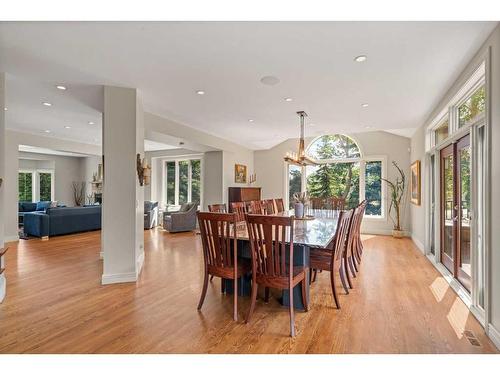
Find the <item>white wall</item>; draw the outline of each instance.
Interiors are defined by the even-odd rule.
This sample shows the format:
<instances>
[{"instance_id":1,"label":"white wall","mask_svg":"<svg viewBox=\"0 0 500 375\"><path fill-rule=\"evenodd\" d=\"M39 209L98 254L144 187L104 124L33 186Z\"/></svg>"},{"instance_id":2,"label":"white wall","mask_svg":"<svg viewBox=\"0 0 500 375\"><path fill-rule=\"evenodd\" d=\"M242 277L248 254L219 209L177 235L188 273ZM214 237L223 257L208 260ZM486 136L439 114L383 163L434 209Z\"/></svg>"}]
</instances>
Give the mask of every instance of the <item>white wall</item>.
<instances>
[{"instance_id":1,"label":"white wall","mask_svg":"<svg viewBox=\"0 0 500 375\"><path fill-rule=\"evenodd\" d=\"M359 145L364 156L383 157L387 158L386 168L388 179L393 180L397 177L397 172L392 165L392 161L396 161L406 174L409 179L410 161L410 139L403 137L380 131L364 133L349 134ZM257 174L257 181L255 185L262 187L262 192L263 198L285 197L286 181L286 165L283 158L287 151L296 151L298 146L298 139L290 139L268 150L260 151L255 151L255 170ZM371 233L390 234L392 230L392 223L386 214L386 219L364 219L362 229L364 233ZM403 217L402 224L404 230L410 231L410 217L408 203L403 211ZM314 138L307 138L305 142L306 148ZM386 195L386 213L388 209L388 200Z\"/></svg>"},{"instance_id":2,"label":"white wall","mask_svg":"<svg viewBox=\"0 0 500 375\"><path fill-rule=\"evenodd\" d=\"M493 32L480 49L432 112L427 121L412 138L412 157L418 158L424 156L424 145L422 141L423 128L429 123L457 92L483 59L485 54L491 53L490 95L489 100L491 111L490 141L491 145L491 195L490 250L489 268L491 277L489 286L490 290L490 318L489 335L500 348L500 233L500 202L498 198L500 194L500 76L500 25ZM422 207L416 207L412 206L411 211L415 236L420 240L424 239L423 224L425 220L425 213ZM424 186L428 186L428 181L423 180Z\"/></svg>"},{"instance_id":3,"label":"white wall","mask_svg":"<svg viewBox=\"0 0 500 375\"><path fill-rule=\"evenodd\" d=\"M421 161L421 206L410 204L411 224L411 234L413 240L422 251L424 249L425 239L425 221L424 219L426 203L426 196L424 193L426 184L428 184L426 171L427 165L427 161L425 157L425 131L424 127L419 127L411 139L411 163L417 160Z\"/></svg>"},{"instance_id":4,"label":"white wall","mask_svg":"<svg viewBox=\"0 0 500 375\"><path fill-rule=\"evenodd\" d=\"M204 176L203 180L204 210L208 210L208 205L213 204L218 204L223 202L225 194L223 184L223 151L212 151L204 154Z\"/></svg>"}]
</instances>

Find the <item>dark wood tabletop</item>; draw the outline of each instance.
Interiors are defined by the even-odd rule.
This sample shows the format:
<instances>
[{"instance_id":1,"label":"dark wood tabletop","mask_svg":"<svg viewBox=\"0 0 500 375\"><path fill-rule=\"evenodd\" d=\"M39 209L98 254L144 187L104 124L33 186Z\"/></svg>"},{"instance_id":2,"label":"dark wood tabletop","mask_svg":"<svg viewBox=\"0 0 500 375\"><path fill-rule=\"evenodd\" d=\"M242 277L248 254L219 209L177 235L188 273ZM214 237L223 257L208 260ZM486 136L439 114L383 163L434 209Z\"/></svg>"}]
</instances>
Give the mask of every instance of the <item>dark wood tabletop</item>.
<instances>
[{"instance_id":1,"label":"dark wood tabletop","mask_svg":"<svg viewBox=\"0 0 500 375\"><path fill-rule=\"evenodd\" d=\"M338 214L333 217L325 217L322 213L318 211L312 220L300 220L296 219L294 222L294 243L300 245L305 245L309 247L326 248L333 239L335 235L337 227L337 220ZM240 223L237 227L237 235L239 240L248 240L248 234L246 225L244 223ZM276 215L281 216L285 215L288 216L293 216L293 209ZM287 231L285 242L289 242L289 232Z\"/></svg>"}]
</instances>

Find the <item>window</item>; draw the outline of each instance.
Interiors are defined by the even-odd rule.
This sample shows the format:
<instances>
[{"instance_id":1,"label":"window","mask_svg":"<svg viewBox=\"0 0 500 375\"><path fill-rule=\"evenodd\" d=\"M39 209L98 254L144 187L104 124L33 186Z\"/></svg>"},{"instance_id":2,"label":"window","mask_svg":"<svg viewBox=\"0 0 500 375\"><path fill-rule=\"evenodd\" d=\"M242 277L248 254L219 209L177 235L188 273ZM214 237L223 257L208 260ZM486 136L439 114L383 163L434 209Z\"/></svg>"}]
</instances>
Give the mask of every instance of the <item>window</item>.
<instances>
[{"instance_id":1,"label":"window","mask_svg":"<svg viewBox=\"0 0 500 375\"><path fill-rule=\"evenodd\" d=\"M164 200L167 205L180 205L189 202L201 202L201 159L184 159L182 160L170 160L165 162Z\"/></svg>"},{"instance_id":2,"label":"window","mask_svg":"<svg viewBox=\"0 0 500 375\"><path fill-rule=\"evenodd\" d=\"M485 89L484 85L478 89L458 107L459 127L475 123L484 116L485 108Z\"/></svg>"},{"instance_id":3,"label":"window","mask_svg":"<svg viewBox=\"0 0 500 375\"><path fill-rule=\"evenodd\" d=\"M174 205L175 203L176 180L175 172L176 170L176 162L174 161L170 161L166 163L166 203L170 205Z\"/></svg>"},{"instance_id":4,"label":"window","mask_svg":"<svg viewBox=\"0 0 500 375\"><path fill-rule=\"evenodd\" d=\"M446 115L446 117L436 129L435 132L435 144L438 144L447 138L449 134L449 124L448 115Z\"/></svg>"},{"instance_id":5,"label":"window","mask_svg":"<svg viewBox=\"0 0 500 375\"><path fill-rule=\"evenodd\" d=\"M302 192L302 168L298 166L292 165L288 165L288 189L289 207L292 208L293 204L293 194Z\"/></svg>"},{"instance_id":6,"label":"window","mask_svg":"<svg viewBox=\"0 0 500 375\"><path fill-rule=\"evenodd\" d=\"M19 201L23 201L32 202L33 200L33 172L18 172L18 197Z\"/></svg>"},{"instance_id":7,"label":"window","mask_svg":"<svg viewBox=\"0 0 500 375\"><path fill-rule=\"evenodd\" d=\"M367 161L365 168L365 198L367 202L366 211L366 215L375 216L382 216L382 161Z\"/></svg>"},{"instance_id":8,"label":"window","mask_svg":"<svg viewBox=\"0 0 500 375\"><path fill-rule=\"evenodd\" d=\"M385 212L383 208L384 203L382 179L383 175L383 160L371 158L367 160L363 159L360 148L354 140L346 135L334 134L319 137L310 144L306 152L309 157L318 161L319 165L302 167L292 165L288 165L288 197L291 204L293 194L302 190L302 176L305 176L303 188L307 191L309 197L317 197L322 198L335 196L346 198L346 208L355 208L365 197L368 203L365 215L375 217L384 217Z\"/></svg>"},{"instance_id":9,"label":"window","mask_svg":"<svg viewBox=\"0 0 500 375\"><path fill-rule=\"evenodd\" d=\"M51 201L52 199L52 175L49 171L49 173L45 172L40 172L39 175L39 200L42 201Z\"/></svg>"}]
</instances>

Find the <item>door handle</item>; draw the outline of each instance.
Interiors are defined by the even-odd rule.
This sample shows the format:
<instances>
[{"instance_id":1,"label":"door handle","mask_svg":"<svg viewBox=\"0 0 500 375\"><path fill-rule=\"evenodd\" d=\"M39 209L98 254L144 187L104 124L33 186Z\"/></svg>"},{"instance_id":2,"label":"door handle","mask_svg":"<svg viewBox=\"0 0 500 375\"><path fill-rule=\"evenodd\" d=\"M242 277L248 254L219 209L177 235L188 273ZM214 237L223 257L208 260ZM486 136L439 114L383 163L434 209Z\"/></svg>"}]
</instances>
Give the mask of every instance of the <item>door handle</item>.
<instances>
[{"instance_id":1,"label":"door handle","mask_svg":"<svg viewBox=\"0 0 500 375\"><path fill-rule=\"evenodd\" d=\"M456 221L454 222L458 221L458 216L455 216L453 219L453 221Z\"/></svg>"}]
</instances>

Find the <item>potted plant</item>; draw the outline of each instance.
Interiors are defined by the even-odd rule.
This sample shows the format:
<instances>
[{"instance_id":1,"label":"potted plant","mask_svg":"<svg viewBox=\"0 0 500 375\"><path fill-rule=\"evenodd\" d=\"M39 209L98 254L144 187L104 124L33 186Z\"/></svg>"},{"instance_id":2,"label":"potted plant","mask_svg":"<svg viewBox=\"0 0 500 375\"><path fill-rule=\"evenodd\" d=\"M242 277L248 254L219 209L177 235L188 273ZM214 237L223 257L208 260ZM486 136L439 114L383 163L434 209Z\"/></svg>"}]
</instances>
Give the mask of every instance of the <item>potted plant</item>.
<instances>
[{"instance_id":1,"label":"potted plant","mask_svg":"<svg viewBox=\"0 0 500 375\"><path fill-rule=\"evenodd\" d=\"M308 199L307 198L307 194L304 192L298 192L293 194L294 210L295 217L302 218L303 218L304 214L304 207L307 203Z\"/></svg>"},{"instance_id":2,"label":"potted plant","mask_svg":"<svg viewBox=\"0 0 500 375\"><path fill-rule=\"evenodd\" d=\"M397 170L399 175L394 181L390 181L386 179L382 178L383 181L387 184L390 189L390 198L389 215L393 223L393 229L392 233L393 237L398 238L402 238L404 234L401 225L401 211L404 206L404 203L406 195L406 177L404 173L397 163L393 161L392 163Z\"/></svg>"}]
</instances>

